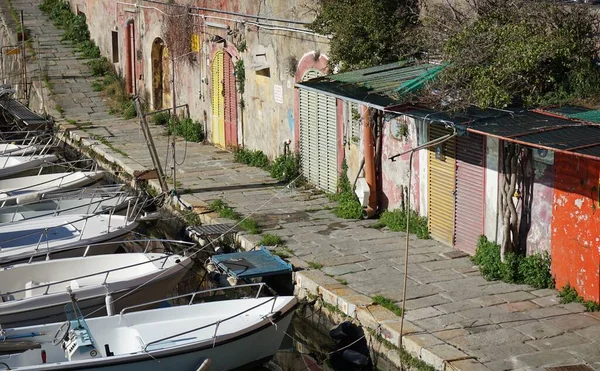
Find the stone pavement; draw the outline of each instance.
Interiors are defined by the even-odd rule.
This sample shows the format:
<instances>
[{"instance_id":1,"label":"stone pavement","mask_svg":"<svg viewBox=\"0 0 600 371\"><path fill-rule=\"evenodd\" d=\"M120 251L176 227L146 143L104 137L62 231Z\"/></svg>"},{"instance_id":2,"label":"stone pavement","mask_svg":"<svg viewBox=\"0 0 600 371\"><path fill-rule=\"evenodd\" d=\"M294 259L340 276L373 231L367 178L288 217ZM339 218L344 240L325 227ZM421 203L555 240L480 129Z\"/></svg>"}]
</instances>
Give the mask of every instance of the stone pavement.
<instances>
[{"instance_id":1,"label":"stone pavement","mask_svg":"<svg viewBox=\"0 0 600 371\"><path fill-rule=\"evenodd\" d=\"M405 347L414 355L441 369L479 370L542 369L547 366L585 364L600 370L600 314L585 312L581 304L559 305L556 290L536 290L530 286L485 281L468 258L433 240L419 240L411 236L404 338ZM404 233L369 228L375 221L350 221L337 218L329 210L333 205L324 194L313 190L288 188L277 183L262 170L234 163L231 153L207 145L179 143L177 177L179 188L185 190L184 200L190 204L204 206L212 200L221 198L243 215L252 214L266 232L280 235L293 256L289 259L298 269L306 269L295 277L299 287L322 296L323 300L354 316L365 326L379 329L383 337L398 345L398 316L371 303L370 296L380 295L399 301L402 294L404 251ZM37 8L38 0L11 0L17 12L23 8L28 27L41 40L40 58L48 63L53 92L50 108L57 104L63 108L65 118L93 124L73 126L63 122L61 127L73 130L74 137L110 161L118 163L128 172L152 167L137 120L125 121L110 115L98 94L91 89L92 79L84 62L76 58L69 47L59 43L61 31L56 29ZM153 126L152 130L161 159L171 159L167 154L168 142L162 128ZM241 240L247 245L255 244L261 236L244 235Z\"/></svg>"}]
</instances>

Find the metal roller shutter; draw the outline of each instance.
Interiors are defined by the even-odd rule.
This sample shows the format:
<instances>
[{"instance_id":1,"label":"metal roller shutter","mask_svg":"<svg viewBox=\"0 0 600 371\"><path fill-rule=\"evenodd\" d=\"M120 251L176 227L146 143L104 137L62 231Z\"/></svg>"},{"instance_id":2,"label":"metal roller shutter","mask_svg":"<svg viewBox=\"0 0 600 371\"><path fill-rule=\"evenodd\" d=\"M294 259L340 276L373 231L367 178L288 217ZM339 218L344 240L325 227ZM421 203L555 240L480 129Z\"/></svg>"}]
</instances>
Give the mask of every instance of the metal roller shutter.
<instances>
[{"instance_id":1,"label":"metal roller shutter","mask_svg":"<svg viewBox=\"0 0 600 371\"><path fill-rule=\"evenodd\" d=\"M428 220L429 228L432 238L447 244L452 245L453 241L454 217L454 205L456 142L454 138L445 142L438 147L432 147L429 151L429 159ZM439 138L452 132L442 126L433 124L429 126L429 140ZM436 153L441 148L442 158L437 158Z\"/></svg>"},{"instance_id":2,"label":"metal roller shutter","mask_svg":"<svg viewBox=\"0 0 600 371\"><path fill-rule=\"evenodd\" d=\"M480 135L469 133L465 136L458 137L456 149L456 190L455 213L454 247L471 255L475 253L477 242L484 229L484 201L485 194L484 190L485 168L485 138Z\"/></svg>"},{"instance_id":3,"label":"metal roller shutter","mask_svg":"<svg viewBox=\"0 0 600 371\"><path fill-rule=\"evenodd\" d=\"M334 98L300 89L300 150L302 174L311 183L320 188L330 192L336 192L338 179L337 166L337 118L336 99ZM319 71L309 70L304 76L303 81L320 76Z\"/></svg>"}]
</instances>

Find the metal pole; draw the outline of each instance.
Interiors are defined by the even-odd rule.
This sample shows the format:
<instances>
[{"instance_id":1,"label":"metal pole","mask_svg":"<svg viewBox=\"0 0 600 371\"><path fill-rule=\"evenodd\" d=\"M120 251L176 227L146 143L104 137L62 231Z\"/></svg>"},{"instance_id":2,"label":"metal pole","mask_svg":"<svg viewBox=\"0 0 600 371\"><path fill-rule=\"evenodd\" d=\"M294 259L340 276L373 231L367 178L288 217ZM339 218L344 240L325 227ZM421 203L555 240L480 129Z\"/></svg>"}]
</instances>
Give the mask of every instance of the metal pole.
<instances>
[{"instance_id":1,"label":"metal pole","mask_svg":"<svg viewBox=\"0 0 600 371\"><path fill-rule=\"evenodd\" d=\"M173 175L173 193L176 194L177 187L176 182L176 155L175 148L176 140L175 129L175 125L177 125L177 115L176 111L177 107L176 104L175 81L175 59L174 52L172 49L171 54L172 67L171 65L172 72L171 75L171 82L172 104L172 131L173 129L172 138L172 163Z\"/></svg>"},{"instance_id":2,"label":"metal pole","mask_svg":"<svg viewBox=\"0 0 600 371\"><path fill-rule=\"evenodd\" d=\"M440 138L435 139L401 154L392 157L392 161L397 157L410 152L409 167L409 173L406 210L405 251L404 277L402 299L402 313L400 327L400 337L399 342L400 348L402 348L403 338L403 332L404 316L406 308L406 292L408 276L409 237L410 213L410 198L412 174L412 166L414 154L419 150L431 147L445 142L451 139L457 135L455 127L453 133Z\"/></svg>"},{"instance_id":3,"label":"metal pole","mask_svg":"<svg viewBox=\"0 0 600 371\"><path fill-rule=\"evenodd\" d=\"M168 192L168 187L166 183L165 177L161 166L159 157L155 147L151 133L146 120L145 116L142 111L140 102L138 97L136 96L134 100L137 114L140 119L140 123L146 142L148 146L152 161L155 168L157 172L158 178L161 188L164 193Z\"/></svg>"}]
</instances>

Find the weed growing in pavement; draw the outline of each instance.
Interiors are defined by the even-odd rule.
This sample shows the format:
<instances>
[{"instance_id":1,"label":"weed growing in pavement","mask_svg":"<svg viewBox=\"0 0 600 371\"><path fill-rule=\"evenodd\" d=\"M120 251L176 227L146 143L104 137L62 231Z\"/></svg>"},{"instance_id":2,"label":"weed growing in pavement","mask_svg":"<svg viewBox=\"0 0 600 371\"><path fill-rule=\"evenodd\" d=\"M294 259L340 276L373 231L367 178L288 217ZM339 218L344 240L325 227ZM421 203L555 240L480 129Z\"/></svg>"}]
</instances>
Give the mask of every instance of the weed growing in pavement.
<instances>
[{"instance_id":1,"label":"weed growing in pavement","mask_svg":"<svg viewBox=\"0 0 600 371\"><path fill-rule=\"evenodd\" d=\"M247 150L242 147L238 147L234 152L234 161L240 163L264 169L269 171L270 162L267 156L262 151L258 150Z\"/></svg>"},{"instance_id":2,"label":"weed growing in pavement","mask_svg":"<svg viewBox=\"0 0 600 371\"><path fill-rule=\"evenodd\" d=\"M152 115L150 120L156 125L162 125L164 126L168 124L170 120L171 116L169 112L165 111L164 111Z\"/></svg>"},{"instance_id":3,"label":"weed growing in pavement","mask_svg":"<svg viewBox=\"0 0 600 371\"><path fill-rule=\"evenodd\" d=\"M379 295L377 295L372 297L374 303L379 305L389 310L398 316L402 316L402 310L398 305L397 306L395 301L389 298Z\"/></svg>"},{"instance_id":4,"label":"weed growing in pavement","mask_svg":"<svg viewBox=\"0 0 600 371\"><path fill-rule=\"evenodd\" d=\"M307 263L310 268L315 269L320 269L324 266L323 265L317 262L309 262Z\"/></svg>"},{"instance_id":5,"label":"weed growing in pavement","mask_svg":"<svg viewBox=\"0 0 600 371\"><path fill-rule=\"evenodd\" d=\"M251 234L259 234L261 231L260 227L257 221L252 218L248 217L243 219L241 215L232 208L228 206L226 202L221 199L216 199L209 204L209 207L219 215L220 217L235 220L240 222L238 226L246 231Z\"/></svg>"},{"instance_id":6,"label":"weed growing in pavement","mask_svg":"<svg viewBox=\"0 0 600 371\"><path fill-rule=\"evenodd\" d=\"M406 212L402 209L398 209L396 210L386 210L381 215L378 222L371 226L373 228L380 228L387 227L393 231L406 231ZM429 239L429 233L427 219L428 218L419 216L417 212L412 209L409 214L409 232L414 234L421 239Z\"/></svg>"},{"instance_id":7,"label":"weed growing in pavement","mask_svg":"<svg viewBox=\"0 0 600 371\"><path fill-rule=\"evenodd\" d=\"M177 117L175 119L169 118L167 122L168 126L167 130L170 135L174 134L182 137L188 141L193 142L202 142L204 139L204 135L202 126L199 121L195 121L189 118L185 118L181 119ZM160 119L162 120L162 116Z\"/></svg>"},{"instance_id":8,"label":"weed growing in pavement","mask_svg":"<svg viewBox=\"0 0 600 371\"><path fill-rule=\"evenodd\" d=\"M271 164L269 168L270 173L271 177L283 182L289 182L297 178L300 174L300 158L299 154L291 153L293 154L282 155L276 158Z\"/></svg>"},{"instance_id":9,"label":"weed growing in pavement","mask_svg":"<svg viewBox=\"0 0 600 371\"><path fill-rule=\"evenodd\" d=\"M273 246L280 245L284 242L280 236L273 234L267 234L269 233L262 235L262 237L258 244L258 245L267 246Z\"/></svg>"},{"instance_id":10,"label":"weed growing in pavement","mask_svg":"<svg viewBox=\"0 0 600 371\"><path fill-rule=\"evenodd\" d=\"M580 303L584 305L586 311L593 312L600 311L600 303L590 300L584 300L584 298L580 296L574 287L567 283L559 292L560 303L565 304L574 302L576 303Z\"/></svg>"},{"instance_id":11,"label":"weed growing in pavement","mask_svg":"<svg viewBox=\"0 0 600 371\"><path fill-rule=\"evenodd\" d=\"M345 159L342 164L342 173L339 179L339 193L328 194L329 199L338 203L338 205L333 209L333 213L337 216L344 219L359 219L362 217L363 209L357 197L353 192L353 188L347 176L348 167Z\"/></svg>"}]
</instances>

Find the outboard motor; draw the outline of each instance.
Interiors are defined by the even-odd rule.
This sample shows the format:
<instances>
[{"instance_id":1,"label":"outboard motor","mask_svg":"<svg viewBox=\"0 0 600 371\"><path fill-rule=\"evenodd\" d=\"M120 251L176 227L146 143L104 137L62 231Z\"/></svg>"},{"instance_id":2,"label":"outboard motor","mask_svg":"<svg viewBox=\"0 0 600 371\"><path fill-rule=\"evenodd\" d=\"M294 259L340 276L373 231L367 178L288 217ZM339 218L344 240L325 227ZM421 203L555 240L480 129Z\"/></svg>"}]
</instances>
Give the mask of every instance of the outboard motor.
<instances>
[{"instance_id":1,"label":"outboard motor","mask_svg":"<svg viewBox=\"0 0 600 371\"><path fill-rule=\"evenodd\" d=\"M60 326L54 336L53 344L57 346L61 346L65 353L65 357L70 361L75 361L93 358L102 357L102 355L96 347L94 341L82 315L76 303L76 298L69 286L67 290L71 298L71 303L75 317L74 320L67 321Z\"/></svg>"},{"instance_id":2,"label":"outboard motor","mask_svg":"<svg viewBox=\"0 0 600 371\"><path fill-rule=\"evenodd\" d=\"M342 351L333 353L331 357L332 367L337 371L360 371L373 370L373 366L367 342L365 338L363 329L355 325L352 322L346 321L330 330L330 337L337 341L337 345L338 349L349 346Z\"/></svg>"}]
</instances>

